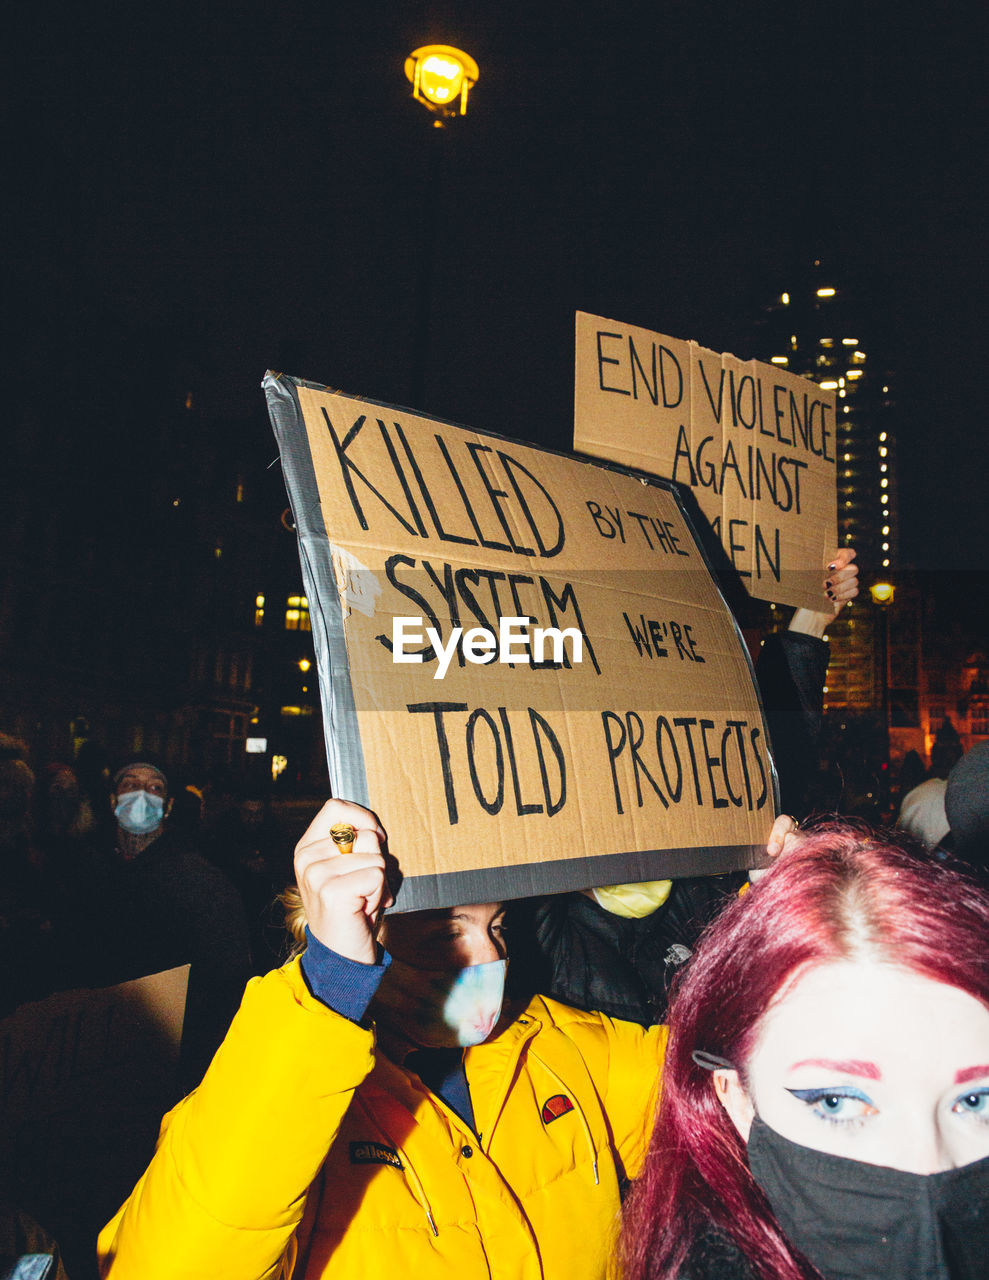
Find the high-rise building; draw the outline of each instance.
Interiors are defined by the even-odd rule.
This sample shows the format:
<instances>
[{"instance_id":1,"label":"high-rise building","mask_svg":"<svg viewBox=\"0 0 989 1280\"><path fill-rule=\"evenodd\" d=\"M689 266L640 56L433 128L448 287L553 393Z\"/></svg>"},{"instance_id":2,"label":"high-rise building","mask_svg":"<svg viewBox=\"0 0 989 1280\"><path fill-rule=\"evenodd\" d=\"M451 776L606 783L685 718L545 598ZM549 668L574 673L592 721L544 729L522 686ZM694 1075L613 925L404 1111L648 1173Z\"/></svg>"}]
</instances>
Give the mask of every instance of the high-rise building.
<instances>
[{"instance_id":1,"label":"high-rise building","mask_svg":"<svg viewBox=\"0 0 989 1280\"><path fill-rule=\"evenodd\" d=\"M816 261L810 268L796 274L762 311L757 356L835 391L837 399L836 459L837 482L837 524L839 544L856 548L861 587L859 600L845 608L829 632L831 656L825 700L826 708L874 712L883 708L887 673L881 669L885 649L881 642L884 622L867 588L894 575L897 556L897 496L893 374L884 362L875 314L876 298L866 295L861 283L843 281Z\"/></svg>"}]
</instances>

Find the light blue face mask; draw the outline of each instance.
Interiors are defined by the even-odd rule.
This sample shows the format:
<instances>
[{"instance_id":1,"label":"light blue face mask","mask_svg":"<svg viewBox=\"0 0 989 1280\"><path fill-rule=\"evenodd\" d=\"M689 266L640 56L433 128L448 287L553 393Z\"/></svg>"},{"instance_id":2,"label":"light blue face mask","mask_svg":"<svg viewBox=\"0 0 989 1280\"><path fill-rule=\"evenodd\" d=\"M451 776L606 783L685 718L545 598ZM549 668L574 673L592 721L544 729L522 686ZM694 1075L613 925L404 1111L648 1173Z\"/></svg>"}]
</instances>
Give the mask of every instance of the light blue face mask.
<instances>
[{"instance_id":1,"label":"light blue face mask","mask_svg":"<svg viewBox=\"0 0 989 1280\"><path fill-rule=\"evenodd\" d=\"M429 971L415 968L394 959L375 997L375 1002L387 1010L388 1020L416 1044L426 1047L468 1047L482 1042L492 1034L500 1016L503 1002L507 963L504 959L471 966L455 971Z\"/></svg>"},{"instance_id":2,"label":"light blue face mask","mask_svg":"<svg viewBox=\"0 0 989 1280\"><path fill-rule=\"evenodd\" d=\"M148 792L142 790L128 792L119 797L114 811L118 822L125 831L135 835L149 834L154 831L161 825L164 815L164 799Z\"/></svg>"}]
</instances>

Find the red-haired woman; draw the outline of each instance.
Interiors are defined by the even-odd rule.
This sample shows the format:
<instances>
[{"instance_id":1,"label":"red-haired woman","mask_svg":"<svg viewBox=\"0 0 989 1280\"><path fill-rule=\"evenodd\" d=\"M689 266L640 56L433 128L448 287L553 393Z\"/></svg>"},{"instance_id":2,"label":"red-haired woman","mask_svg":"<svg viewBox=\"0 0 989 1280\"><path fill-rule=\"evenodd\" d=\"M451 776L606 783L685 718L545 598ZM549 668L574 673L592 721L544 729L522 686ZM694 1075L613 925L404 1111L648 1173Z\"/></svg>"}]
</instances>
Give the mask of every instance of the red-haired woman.
<instances>
[{"instance_id":1,"label":"red-haired woman","mask_svg":"<svg viewBox=\"0 0 989 1280\"><path fill-rule=\"evenodd\" d=\"M816 831L718 919L698 948L675 995L659 1113L647 1163L627 1207L623 1239L624 1280L908 1280L989 1277L989 893L939 861L850 827L833 825Z\"/></svg>"}]
</instances>

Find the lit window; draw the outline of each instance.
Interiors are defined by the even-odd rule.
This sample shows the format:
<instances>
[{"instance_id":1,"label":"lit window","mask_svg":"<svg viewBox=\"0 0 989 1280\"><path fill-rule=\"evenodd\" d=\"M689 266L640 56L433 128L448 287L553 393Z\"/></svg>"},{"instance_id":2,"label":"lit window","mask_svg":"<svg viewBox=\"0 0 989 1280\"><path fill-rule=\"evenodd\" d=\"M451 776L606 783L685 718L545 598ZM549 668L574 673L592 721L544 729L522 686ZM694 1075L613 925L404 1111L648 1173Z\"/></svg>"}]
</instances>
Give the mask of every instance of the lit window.
<instances>
[{"instance_id":1,"label":"lit window","mask_svg":"<svg viewBox=\"0 0 989 1280\"><path fill-rule=\"evenodd\" d=\"M784 365L788 364L788 358L785 356L772 356L770 362L777 365Z\"/></svg>"},{"instance_id":2,"label":"lit window","mask_svg":"<svg viewBox=\"0 0 989 1280\"><path fill-rule=\"evenodd\" d=\"M881 487L885 489L888 485L888 478L883 478L881 481Z\"/></svg>"},{"instance_id":3,"label":"lit window","mask_svg":"<svg viewBox=\"0 0 989 1280\"><path fill-rule=\"evenodd\" d=\"M312 716L313 710L311 706L288 705L280 707L282 717L291 718Z\"/></svg>"},{"instance_id":4,"label":"lit window","mask_svg":"<svg viewBox=\"0 0 989 1280\"><path fill-rule=\"evenodd\" d=\"M882 463L880 467L881 473L886 473L888 469L888 465L886 463Z\"/></svg>"},{"instance_id":5,"label":"lit window","mask_svg":"<svg viewBox=\"0 0 989 1280\"><path fill-rule=\"evenodd\" d=\"M838 383L832 379L828 381L824 381L820 384L823 389L837 389Z\"/></svg>"},{"instance_id":6,"label":"lit window","mask_svg":"<svg viewBox=\"0 0 989 1280\"><path fill-rule=\"evenodd\" d=\"M885 442L887 438L887 432L884 431L880 433L879 438L880 442Z\"/></svg>"},{"instance_id":7,"label":"lit window","mask_svg":"<svg viewBox=\"0 0 989 1280\"><path fill-rule=\"evenodd\" d=\"M844 455L843 453L843 461L847 461L846 462L851 460L851 456L849 453L845 453Z\"/></svg>"},{"instance_id":8,"label":"lit window","mask_svg":"<svg viewBox=\"0 0 989 1280\"><path fill-rule=\"evenodd\" d=\"M889 388L886 384L882 388L882 392L885 394L889 392ZM880 438L884 438L886 437L882 437Z\"/></svg>"},{"instance_id":9,"label":"lit window","mask_svg":"<svg viewBox=\"0 0 989 1280\"><path fill-rule=\"evenodd\" d=\"M862 371L857 369L852 369L847 371L847 377L850 379L859 379L862 375Z\"/></svg>"},{"instance_id":10,"label":"lit window","mask_svg":"<svg viewBox=\"0 0 989 1280\"><path fill-rule=\"evenodd\" d=\"M888 542L883 542L882 544L882 548L881 548L885 553L885 551L889 551L889 544Z\"/></svg>"},{"instance_id":11,"label":"lit window","mask_svg":"<svg viewBox=\"0 0 989 1280\"><path fill-rule=\"evenodd\" d=\"M790 296L788 292L784 292L781 296L781 301L783 305L789 305L790 301Z\"/></svg>"},{"instance_id":12,"label":"lit window","mask_svg":"<svg viewBox=\"0 0 989 1280\"><path fill-rule=\"evenodd\" d=\"M263 625L264 616L265 596L262 594L257 594L255 604L255 626L259 627Z\"/></svg>"},{"instance_id":13,"label":"lit window","mask_svg":"<svg viewBox=\"0 0 989 1280\"><path fill-rule=\"evenodd\" d=\"M833 347L834 343L833 339L829 337L826 337L819 340L821 346L827 348Z\"/></svg>"},{"instance_id":14,"label":"lit window","mask_svg":"<svg viewBox=\"0 0 989 1280\"><path fill-rule=\"evenodd\" d=\"M842 345L849 346L857 346L859 340L855 338L842 338Z\"/></svg>"},{"instance_id":15,"label":"lit window","mask_svg":"<svg viewBox=\"0 0 989 1280\"><path fill-rule=\"evenodd\" d=\"M820 298L827 298L834 297L837 291L832 287L823 287L816 290L816 296Z\"/></svg>"},{"instance_id":16,"label":"lit window","mask_svg":"<svg viewBox=\"0 0 989 1280\"><path fill-rule=\"evenodd\" d=\"M882 561L883 567L889 567L890 563L889 559L885 559Z\"/></svg>"},{"instance_id":17,"label":"lit window","mask_svg":"<svg viewBox=\"0 0 989 1280\"><path fill-rule=\"evenodd\" d=\"M879 448L879 456L885 458L888 454L888 448L884 446Z\"/></svg>"},{"instance_id":18,"label":"lit window","mask_svg":"<svg viewBox=\"0 0 989 1280\"><path fill-rule=\"evenodd\" d=\"M244 485L242 481L238 480L235 493L235 501L239 504L243 503L244 499Z\"/></svg>"},{"instance_id":19,"label":"lit window","mask_svg":"<svg viewBox=\"0 0 989 1280\"><path fill-rule=\"evenodd\" d=\"M288 596L285 617L285 630L311 631L311 626L308 602L306 596Z\"/></svg>"},{"instance_id":20,"label":"lit window","mask_svg":"<svg viewBox=\"0 0 989 1280\"><path fill-rule=\"evenodd\" d=\"M882 529L882 536L888 536L890 532L890 527L886 524Z\"/></svg>"},{"instance_id":21,"label":"lit window","mask_svg":"<svg viewBox=\"0 0 989 1280\"><path fill-rule=\"evenodd\" d=\"M186 395L184 403L186 410L192 410L194 402L193 394L190 390Z\"/></svg>"}]
</instances>

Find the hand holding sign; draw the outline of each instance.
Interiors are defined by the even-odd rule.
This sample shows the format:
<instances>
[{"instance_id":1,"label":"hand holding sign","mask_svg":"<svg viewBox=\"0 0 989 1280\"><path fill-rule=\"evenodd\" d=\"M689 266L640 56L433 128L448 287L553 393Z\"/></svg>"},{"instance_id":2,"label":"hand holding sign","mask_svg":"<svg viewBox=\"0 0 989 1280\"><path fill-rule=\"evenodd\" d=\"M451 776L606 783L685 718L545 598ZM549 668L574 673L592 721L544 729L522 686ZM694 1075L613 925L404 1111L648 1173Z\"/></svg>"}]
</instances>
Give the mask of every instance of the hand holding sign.
<instances>
[{"instance_id":1,"label":"hand holding sign","mask_svg":"<svg viewBox=\"0 0 989 1280\"><path fill-rule=\"evenodd\" d=\"M296 876L310 930L317 939L340 955L360 963L375 964L377 957L375 936L379 915L392 901L385 874L385 833L372 813L358 805L332 798L323 807L297 845L295 856ZM355 831L351 852L341 852L338 828L349 826Z\"/></svg>"},{"instance_id":2,"label":"hand holding sign","mask_svg":"<svg viewBox=\"0 0 989 1280\"><path fill-rule=\"evenodd\" d=\"M847 547L837 551L827 566L828 576L825 582L825 592L832 606L834 616L838 614L843 605L858 595L858 567L854 562L856 553L853 548Z\"/></svg>"},{"instance_id":3,"label":"hand holding sign","mask_svg":"<svg viewBox=\"0 0 989 1280\"><path fill-rule=\"evenodd\" d=\"M825 573L823 593L827 603L823 610L797 609L789 625L789 630L799 632L820 638L824 637L828 626L840 612L843 607L858 595L858 566L855 562L856 551L852 548L848 547L837 550L829 558Z\"/></svg>"}]
</instances>

